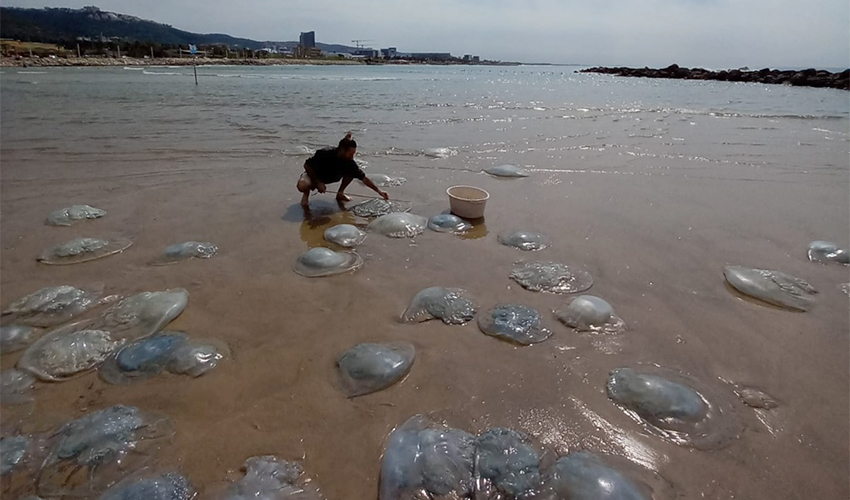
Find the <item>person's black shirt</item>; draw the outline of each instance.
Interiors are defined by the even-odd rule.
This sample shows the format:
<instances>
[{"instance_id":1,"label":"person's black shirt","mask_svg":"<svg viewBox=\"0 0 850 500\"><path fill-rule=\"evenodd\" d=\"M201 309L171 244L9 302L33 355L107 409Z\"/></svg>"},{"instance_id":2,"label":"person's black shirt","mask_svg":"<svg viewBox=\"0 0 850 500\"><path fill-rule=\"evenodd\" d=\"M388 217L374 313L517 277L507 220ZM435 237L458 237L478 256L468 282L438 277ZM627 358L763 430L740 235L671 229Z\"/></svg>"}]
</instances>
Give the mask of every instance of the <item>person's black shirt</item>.
<instances>
[{"instance_id":1,"label":"person's black shirt","mask_svg":"<svg viewBox=\"0 0 850 500\"><path fill-rule=\"evenodd\" d=\"M333 147L329 147L319 150L310 158L306 162L313 170L318 180L326 184L340 181L344 177L349 176L361 180L365 178L365 174L353 160L346 160L337 156L337 149Z\"/></svg>"}]
</instances>

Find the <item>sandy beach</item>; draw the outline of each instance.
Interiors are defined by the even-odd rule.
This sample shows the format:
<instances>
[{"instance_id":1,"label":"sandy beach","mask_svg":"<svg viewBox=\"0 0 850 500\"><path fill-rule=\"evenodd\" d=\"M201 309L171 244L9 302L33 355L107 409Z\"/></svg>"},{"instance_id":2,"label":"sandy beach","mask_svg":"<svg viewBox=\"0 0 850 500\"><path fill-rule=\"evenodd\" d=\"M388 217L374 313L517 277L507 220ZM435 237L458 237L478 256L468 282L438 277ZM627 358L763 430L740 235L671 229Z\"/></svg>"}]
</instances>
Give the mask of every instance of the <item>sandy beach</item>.
<instances>
[{"instance_id":1,"label":"sandy beach","mask_svg":"<svg viewBox=\"0 0 850 500\"><path fill-rule=\"evenodd\" d=\"M305 143L333 141L337 134L319 130L306 142L283 130L263 154L239 154L243 136L209 131L192 143L157 150L163 136L131 140L123 137L148 118L135 118L109 140L72 144L77 128L104 126L63 120L37 132L33 122L3 120L0 253L2 306L47 285L103 286L114 295L181 287L190 291L189 307L167 328L227 342L233 356L214 371L196 379L165 374L129 387L110 386L91 373L66 382L37 384L34 406L3 408L3 427L20 432L43 432L69 419L119 402L166 414L176 426L175 438L157 454L157 465L179 467L204 496L236 478L246 457L268 454L299 461L327 499L376 498L383 445L390 431L420 412L472 433L498 426L517 428L559 455L581 448L625 459L659 484L658 498L843 499L848 497L850 374L848 297L839 286L850 281L848 267L808 262L805 247L814 239L850 242L846 120L778 119L658 111L598 113L592 121L517 120L536 114L513 110L514 122L474 121L436 131L397 125L398 133L382 136L368 123L356 134L368 172L388 172L408 179L402 186L387 189L393 198L410 201L412 212L430 217L449 208L445 188L457 184L477 185L491 193L484 220L467 238L427 231L412 241L370 234L358 251L366 264L355 274L308 280L291 272L296 257L309 247L324 245L323 230L338 223L367 223L336 206L331 195L317 195L305 214L294 186L307 156L286 153ZM607 399L604 382L612 368L658 365L700 382L734 411L727 444L709 452L680 446L654 436ZM517 347L481 334L476 325L402 324L397 318L417 291L432 285L466 288L484 309L502 301L536 306L555 333L549 341L529 347ZM584 266L595 279L590 292L611 302L629 330L619 337L575 334L551 315L572 297L528 292L507 278L513 262L523 259L548 260ZM417 360L405 381L373 394L348 400L333 384L336 356L358 342L404 339L417 347ZM819 290L816 307L808 313L792 313L745 298L725 285L723 269L727 264L779 270L805 279ZM126 252L91 263L46 267L34 259L44 248L72 237L123 234L135 242ZM146 263L168 244L190 240L213 241L221 252L211 259L155 268ZM50 210L83 202L107 210L107 217L62 229L43 225ZM552 247L529 255L498 244L495 235L509 229L537 230L551 236ZM758 388L780 401L776 410L754 410L736 399L734 384ZM414 151L423 143L457 149L448 158L386 154L380 140ZM504 181L479 172L497 163L519 163L530 169L530 178ZM17 498L33 491L29 477L4 478L3 498ZM106 102L98 112L120 115L124 106ZM381 122L383 111L363 112L365 121ZM21 353L2 356L2 368L12 367ZM27 135L54 137L47 144L27 141ZM369 190L355 182L349 191L368 196ZM269 128L259 117L238 121ZM189 127L184 123L162 121L164 127ZM316 122L333 111L317 110Z\"/></svg>"}]
</instances>

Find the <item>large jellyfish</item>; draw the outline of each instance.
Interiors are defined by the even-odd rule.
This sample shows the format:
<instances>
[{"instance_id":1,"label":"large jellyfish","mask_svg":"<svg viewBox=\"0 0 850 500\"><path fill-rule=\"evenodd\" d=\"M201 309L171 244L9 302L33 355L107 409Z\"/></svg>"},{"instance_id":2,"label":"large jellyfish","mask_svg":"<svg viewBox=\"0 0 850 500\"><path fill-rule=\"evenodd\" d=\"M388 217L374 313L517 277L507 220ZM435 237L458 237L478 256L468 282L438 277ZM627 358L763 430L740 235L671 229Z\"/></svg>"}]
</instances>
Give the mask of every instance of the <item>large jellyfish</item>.
<instances>
[{"instance_id":1,"label":"large jellyfish","mask_svg":"<svg viewBox=\"0 0 850 500\"><path fill-rule=\"evenodd\" d=\"M550 240L548 236L539 233L528 231L508 231L499 234L497 239L501 244L526 251L533 251L545 249L550 245Z\"/></svg>"},{"instance_id":2,"label":"large jellyfish","mask_svg":"<svg viewBox=\"0 0 850 500\"><path fill-rule=\"evenodd\" d=\"M194 258L207 259L215 255L218 251L218 247L212 243L206 242L189 241L182 243L174 244L166 247L160 255L150 261L149 265L166 265Z\"/></svg>"},{"instance_id":3,"label":"large jellyfish","mask_svg":"<svg viewBox=\"0 0 850 500\"><path fill-rule=\"evenodd\" d=\"M410 304L402 315L402 320L406 322L421 322L433 319L439 319L448 324L465 324L474 317L478 307L465 290L457 288L429 287L417 293L413 298Z\"/></svg>"},{"instance_id":4,"label":"large jellyfish","mask_svg":"<svg viewBox=\"0 0 850 500\"><path fill-rule=\"evenodd\" d=\"M53 265L63 265L87 262L109 256L123 251L132 245L132 240L122 237L110 238L112 239L90 238L76 238L64 243L47 249L36 259L41 263Z\"/></svg>"},{"instance_id":5,"label":"large jellyfish","mask_svg":"<svg viewBox=\"0 0 850 500\"><path fill-rule=\"evenodd\" d=\"M55 440L44 463L38 483L39 493L45 496L81 496L97 494L123 476L141 469L152 456L156 446L160 441L171 437L175 431L166 417L145 413L136 407L117 405L90 413L63 425L55 434Z\"/></svg>"},{"instance_id":6,"label":"large jellyfish","mask_svg":"<svg viewBox=\"0 0 850 500\"><path fill-rule=\"evenodd\" d=\"M296 273L306 277L321 277L350 272L359 269L363 264L363 260L357 253L351 252L338 252L322 247L316 247L307 251L300 255L293 269Z\"/></svg>"},{"instance_id":7,"label":"large jellyfish","mask_svg":"<svg viewBox=\"0 0 850 500\"><path fill-rule=\"evenodd\" d=\"M349 397L353 397L379 391L388 387L399 381L407 375L415 359L415 349L413 345L406 342L395 342L391 343L367 343L359 344L345 352L338 358L337 363L340 383L343 390Z\"/></svg>"},{"instance_id":8,"label":"large jellyfish","mask_svg":"<svg viewBox=\"0 0 850 500\"><path fill-rule=\"evenodd\" d=\"M607 465L597 456L588 452L580 451L562 457L546 472L546 488L559 499L582 500L651 500L651 494L647 494L646 487L633 481L615 469Z\"/></svg>"},{"instance_id":9,"label":"large jellyfish","mask_svg":"<svg viewBox=\"0 0 850 500\"><path fill-rule=\"evenodd\" d=\"M121 345L121 341L115 341L107 331L85 328L84 323L75 323L53 330L28 347L19 360L17 366L43 380L52 381L61 381L94 369L103 362L110 353Z\"/></svg>"},{"instance_id":10,"label":"large jellyfish","mask_svg":"<svg viewBox=\"0 0 850 500\"><path fill-rule=\"evenodd\" d=\"M192 500L195 496L195 491L186 477L174 472L168 472L163 474L144 477L136 477L139 475L132 475L111 487L98 498L98 500Z\"/></svg>"},{"instance_id":11,"label":"large jellyfish","mask_svg":"<svg viewBox=\"0 0 850 500\"><path fill-rule=\"evenodd\" d=\"M485 493L483 498L495 498L520 499L535 498L541 489L540 460L538 453L532 446L528 437L521 433L510 429L495 428L488 430L478 437L476 450L475 469L477 492Z\"/></svg>"},{"instance_id":12,"label":"large jellyfish","mask_svg":"<svg viewBox=\"0 0 850 500\"><path fill-rule=\"evenodd\" d=\"M475 437L461 430L438 425L427 421L423 416L417 414L392 432L388 439L383 456L380 477L379 500L398 500L412 498L468 498L474 487L474 474Z\"/></svg>"},{"instance_id":13,"label":"large jellyfish","mask_svg":"<svg viewBox=\"0 0 850 500\"><path fill-rule=\"evenodd\" d=\"M151 292L143 292L124 299L108 309L100 320L96 320L97 327L106 330L117 340L131 341L151 335L161 330L182 313L188 303L189 291L180 288Z\"/></svg>"},{"instance_id":14,"label":"large jellyfish","mask_svg":"<svg viewBox=\"0 0 850 500\"><path fill-rule=\"evenodd\" d=\"M814 295L818 292L810 285L801 279L778 271L748 268L736 266L727 266L724 270L724 274L728 283L737 290L744 294L774 305L788 309L799 311L808 311L814 304Z\"/></svg>"},{"instance_id":15,"label":"large jellyfish","mask_svg":"<svg viewBox=\"0 0 850 500\"><path fill-rule=\"evenodd\" d=\"M106 215L106 211L87 205L75 205L55 210L49 214L45 222L46 225L61 226L70 226L77 221L87 219L94 219L102 217Z\"/></svg>"},{"instance_id":16,"label":"large jellyfish","mask_svg":"<svg viewBox=\"0 0 850 500\"><path fill-rule=\"evenodd\" d=\"M31 446L31 438L24 436L12 436L0 438L0 476L4 476L13 472L24 462Z\"/></svg>"},{"instance_id":17,"label":"large jellyfish","mask_svg":"<svg viewBox=\"0 0 850 500\"><path fill-rule=\"evenodd\" d=\"M479 315L478 324L481 331L486 334L506 341L524 345L528 345L546 341L553 333L548 329L542 326L540 314L537 310L523 305L513 304L501 304Z\"/></svg>"},{"instance_id":18,"label":"large jellyfish","mask_svg":"<svg viewBox=\"0 0 850 500\"><path fill-rule=\"evenodd\" d=\"M428 220L428 227L432 230L439 232L449 232L457 234L466 233L474 227L470 223L453 214L439 214L432 217Z\"/></svg>"},{"instance_id":19,"label":"large jellyfish","mask_svg":"<svg viewBox=\"0 0 850 500\"><path fill-rule=\"evenodd\" d=\"M511 178L528 177L528 173L523 169L515 165L507 164L503 165L493 166L484 169L484 172L497 177Z\"/></svg>"},{"instance_id":20,"label":"large jellyfish","mask_svg":"<svg viewBox=\"0 0 850 500\"><path fill-rule=\"evenodd\" d=\"M10 325L8 326L0 327L0 354L5 354L15 352L24 348L34 341L39 331L38 329L29 326L19 325Z\"/></svg>"},{"instance_id":21,"label":"large jellyfish","mask_svg":"<svg viewBox=\"0 0 850 500\"><path fill-rule=\"evenodd\" d=\"M16 324L40 327L49 327L58 325L78 316L97 304L100 298L100 292L80 289L67 285L43 288L14 302L2 313L3 319Z\"/></svg>"},{"instance_id":22,"label":"large jellyfish","mask_svg":"<svg viewBox=\"0 0 850 500\"><path fill-rule=\"evenodd\" d=\"M422 233L427 225L428 221L425 217L403 212L394 212L377 218L368 225L367 230L371 232L376 232L394 238L412 238Z\"/></svg>"},{"instance_id":23,"label":"large jellyfish","mask_svg":"<svg viewBox=\"0 0 850 500\"><path fill-rule=\"evenodd\" d=\"M348 248L352 248L361 244L366 239L366 233L355 226L350 224L340 224L329 228L324 231L324 239L329 242Z\"/></svg>"},{"instance_id":24,"label":"large jellyfish","mask_svg":"<svg viewBox=\"0 0 850 500\"><path fill-rule=\"evenodd\" d=\"M305 475L302 467L296 462L292 462L273 456L259 456L249 458L244 464L245 476L239 481L231 485L223 495L216 496L217 500L322 500L318 489Z\"/></svg>"},{"instance_id":25,"label":"large jellyfish","mask_svg":"<svg viewBox=\"0 0 850 500\"><path fill-rule=\"evenodd\" d=\"M198 377L217 367L220 361L229 355L229 351L226 345L219 341L191 339L177 347L170 357L166 368L170 373L187 375L191 377Z\"/></svg>"},{"instance_id":26,"label":"large jellyfish","mask_svg":"<svg viewBox=\"0 0 850 500\"><path fill-rule=\"evenodd\" d=\"M835 262L843 264L850 264L850 254L846 250L841 248L835 243L824 241L814 241L809 244L808 251L808 257L810 261L817 262Z\"/></svg>"},{"instance_id":27,"label":"large jellyfish","mask_svg":"<svg viewBox=\"0 0 850 500\"><path fill-rule=\"evenodd\" d=\"M578 293L588 289L593 285L593 280L589 273L581 269L554 262L517 262L514 267L509 277L528 290L540 292L559 293Z\"/></svg>"},{"instance_id":28,"label":"large jellyfish","mask_svg":"<svg viewBox=\"0 0 850 500\"><path fill-rule=\"evenodd\" d=\"M692 382L686 381L681 377L671 373L660 374L645 370L640 372L630 368L619 368L611 372L607 382L607 392L610 399L650 425L657 434L678 444L704 449L717 447L729 439L737 430L729 406L724 410L719 400L710 400L691 386Z\"/></svg>"},{"instance_id":29,"label":"large jellyfish","mask_svg":"<svg viewBox=\"0 0 850 500\"><path fill-rule=\"evenodd\" d=\"M400 186L406 182L406 179L402 177L393 177L389 175L382 173L378 173L370 172L368 177L376 186L383 187L396 187Z\"/></svg>"},{"instance_id":30,"label":"large jellyfish","mask_svg":"<svg viewBox=\"0 0 850 500\"><path fill-rule=\"evenodd\" d=\"M367 218L377 217L396 212L407 212L410 207L398 202L379 199L372 199L353 206L349 209L355 216Z\"/></svg>"},{"instance_id":31,"label":"large jellyfish","mask_svg":"<svg viewBox=\"0 0 850 500\"><path fill-rule=\"evenodd\" d=\"M110 355L99 369L99 374L102 379L113 384L125 384L138 380L154 376L161 372L168 363L175 350L188 341L188 335L181 332L162 332L162 333L127 344Z\"/></svg>"},{"instance_id":32,"label":"large jellyfish","mask_svg":"<svg viewBox=\"0 0 850 500\"><path fill-rule=\"evenodd\" d=\"M572 300L566 308L555 313L558 320L566 325L574 328L578 331L585 331L612 334L622 333L625 329L625 323L614 312L613 307L606 301L598 297L590 295L582 295Z\"/></svg>"}]
</instances>

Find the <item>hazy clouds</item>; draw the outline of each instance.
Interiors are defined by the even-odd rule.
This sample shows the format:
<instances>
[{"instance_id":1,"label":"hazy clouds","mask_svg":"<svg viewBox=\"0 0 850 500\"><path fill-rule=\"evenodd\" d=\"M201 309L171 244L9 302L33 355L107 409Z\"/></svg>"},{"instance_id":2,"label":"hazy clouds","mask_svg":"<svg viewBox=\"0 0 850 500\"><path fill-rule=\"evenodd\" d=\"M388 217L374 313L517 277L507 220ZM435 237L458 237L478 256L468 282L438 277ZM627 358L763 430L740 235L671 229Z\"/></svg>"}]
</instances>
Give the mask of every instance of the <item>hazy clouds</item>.
<instances>
[{"instance_id":1,"label":"hazy clouds","mask_svg":"<svg viewBox=\"0 0 850 500\"><path fill-rule=\"evenodd\" d=\"M317 41L352 45L351 39L373 39L372 47L396 46L401 51L426 51L476 54L488 59L604 65L663 66L673 63L711 68L760 67L847 67L850 63L850 3L846 0L748 0L559 0L437 0L417 2L370 0L356 2L247 0L240 2L213 0L190 2L183 0L98 0L101 9L142 17L194 32L217 32L260 40L297 40L300 31L315 30ZM6 6L38 7L49 6L81 7L94 1L70 1L64 4L26 0L4 0Z\"/></svg>"}]
</instances>

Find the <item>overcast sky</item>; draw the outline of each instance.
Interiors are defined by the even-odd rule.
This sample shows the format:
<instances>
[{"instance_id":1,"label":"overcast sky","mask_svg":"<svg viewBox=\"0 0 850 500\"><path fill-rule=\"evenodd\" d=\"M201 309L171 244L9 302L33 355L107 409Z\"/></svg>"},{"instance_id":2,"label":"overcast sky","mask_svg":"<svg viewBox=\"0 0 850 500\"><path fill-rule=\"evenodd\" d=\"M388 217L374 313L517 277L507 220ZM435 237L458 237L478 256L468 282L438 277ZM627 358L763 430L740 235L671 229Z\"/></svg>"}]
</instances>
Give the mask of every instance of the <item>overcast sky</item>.
<instances>
[{"instance_id":1,"label":"overcast sky","mask_svg":"<svg viewBox=\"0 0 850 500\"><path fill-rule=\"evenodd\" d=\"M351 39L372 39L374 48L393 46L404 52L450 52L455 55L475 54L487 59L601 65L666 66L672 63L710 68L760 67L848 67L850 63L850 2L846 0L431 0L411 1L365 0L350 2L319 0L296 1L276 0L207 0L190 2L183 0L67 0L60 3L35 0L3 0L3 6L40 7L81 7L94 2L103 10L139 16L192 32L221 33L258 40L295 41L301 31L315 31L317 42L352 45Z\"/></svg>"}]
</instances>

